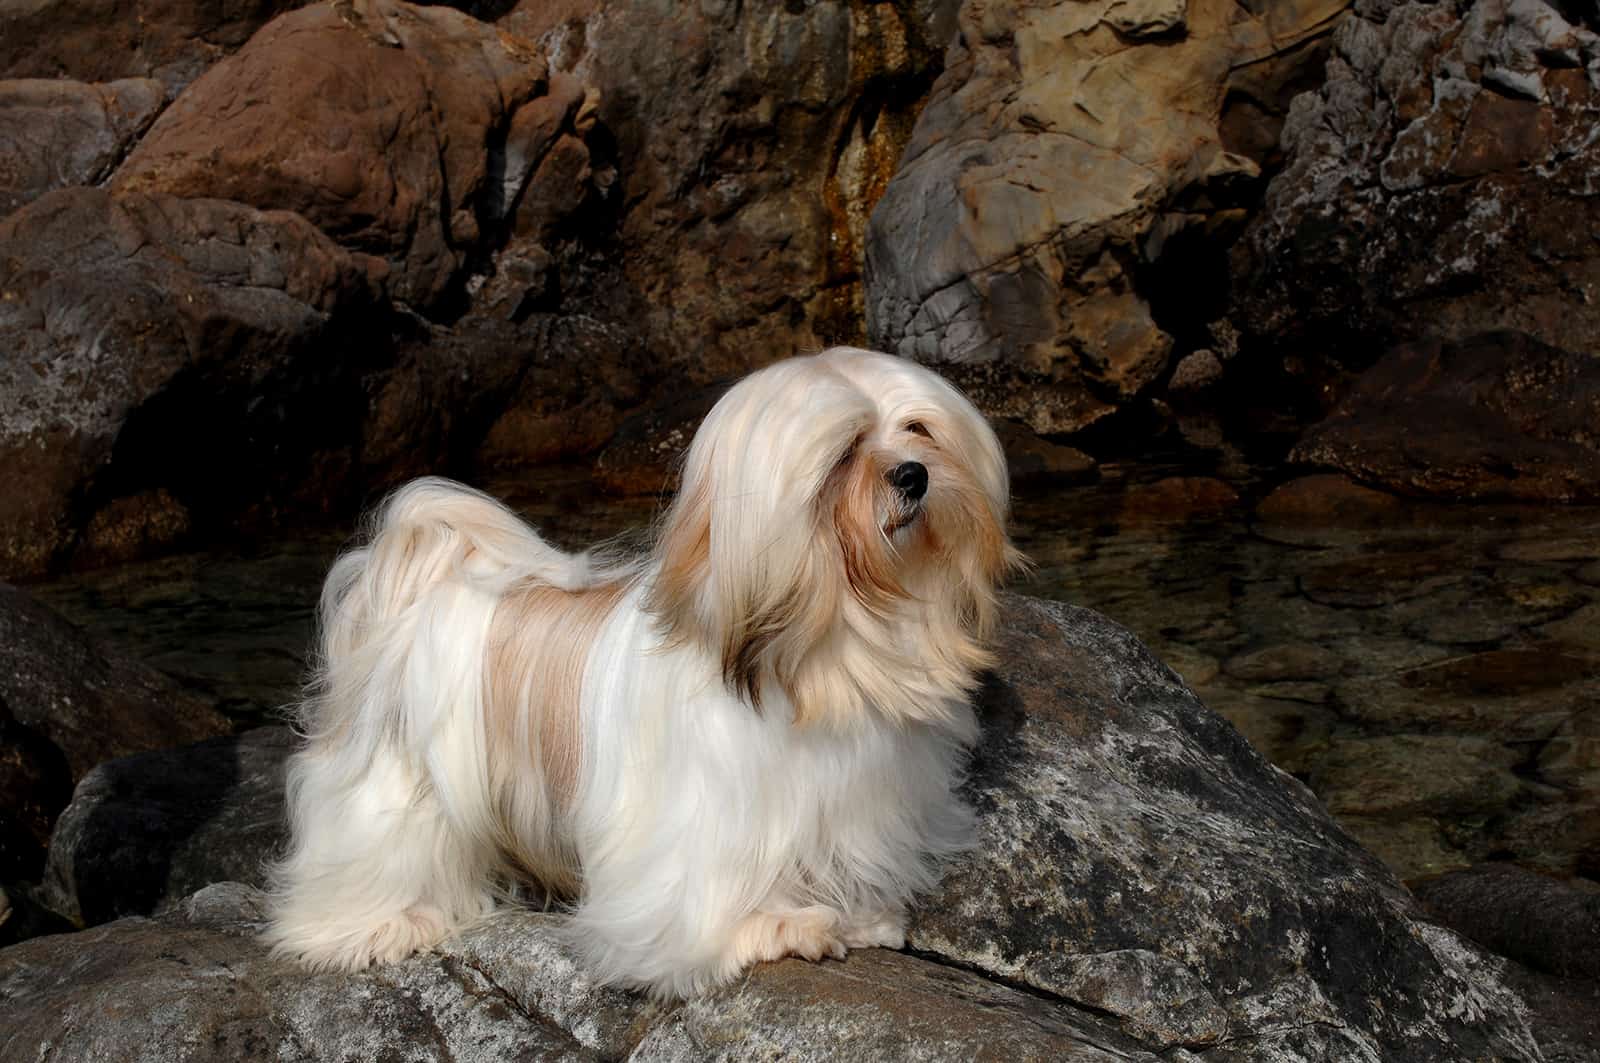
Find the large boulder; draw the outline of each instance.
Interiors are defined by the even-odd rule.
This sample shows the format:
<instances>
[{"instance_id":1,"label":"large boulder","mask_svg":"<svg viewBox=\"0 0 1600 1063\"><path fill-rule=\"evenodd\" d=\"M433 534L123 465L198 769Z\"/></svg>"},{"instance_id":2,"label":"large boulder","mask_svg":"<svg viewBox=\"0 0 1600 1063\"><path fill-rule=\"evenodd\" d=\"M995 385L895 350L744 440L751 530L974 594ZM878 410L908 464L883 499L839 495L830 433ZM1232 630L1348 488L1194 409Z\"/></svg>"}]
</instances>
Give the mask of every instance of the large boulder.
<instances>
[{"instance_id":1,"label":"large boulder","mask_svg":"<svg viewBox=\"0 0 1600 1063\"><path fill-rule=\"evenodd\" d=\"M966 388L987 411L1023 420L1038 432L1074 432L1118 410L1165 373L1173 344L1172 317L1206 319L1220 272L1185 258L1184 245L1219 243L1238 227L1255 197L1261 164L1271 152L1277 121L1270 114L1320 61L1319 45L1349 0L1305 0L1261 5L1222 0L1063 0L1052 3L967 3L942 76L921 114L898 170L871 218L866 245L865 286L870 337L874 345L939 366Z\"/></svg>"},{"instance_id":2,"label":"large boulder","mask_svg":"<svg viewBox=\"0 0 1600 1063\"><path fill-rule=\"evenodd\" d=\"M131 914L146 914L164 909L203 886L229 880L259 887L266 885L266 859L283 844L287 834L284 800L285 764L297 741L287 727L262 727L243 734L104 762L84 777L54 825L41 899L50 909L78 925L93 925Z\"/></svg>"},{"instance_id":3,"label":"large boulder","mask_svg":"<svg viewBox=\"0 0 1600 1063\"><path fill-rule=\"evenodd\" d=\"M546 90L547 63L534 46L450 8L414 6L397 0L376 0L359 6L317 5L280 16L257 33L239 52L214 66L174 102L116 173L115 189L234 200L263 209L296 211L338 242L389 259L391 295L426 311L438 311L446 297L460 298L465 266L505 225L523 186L565 117L565 111L520 113Z\"/></svg>"},{"instance_id":4,"label":"large boulder","mask_svg":"<svg viewBox=\"0 0 1600 1063\"><path fill-rule=\"evenodd\" d=\"M800 4L662 4L653 0L551 4L527 0L498 24L543 43L553 66L597 90L599 130L609 161L595 175L613 184L604 205L564 239L602 252L604 284L597 289L590 268L567 267L552 288L564 306L633 327L664 373L687 376L694 386L736 376L802 348L863 339L859 280L867 217L892 173L954 29L955 0L920 0L904 4L866 4L837 0Z\"/></svg>"},{"instance_id":5,"label":"large boulder","mask_svg":"<svg viewBox=\"0 0 1600 1063\"><path fill-rule=\"evenodd\" d=\"M1450 341L1426 339L1394 347L1356 379L1330 415L1307 431L1291 453L1294 460L1336 468L1356 479L1404 494L1453 499L1513 499L1538 502L1600 502L1600 444L1593 432L1600 419L1600 362L1591 354L1569 353L1521 333L1496 332Z\"/></svg>"},{"instance_id":6,"label":"large boulder","mask_svg":"<svg viewBox=\"0 0 1600 1063\"><path fill-rule=\"evenodd\" d=\"M0 952L0 1003L9 1019L0 1036L0 1058L30 1058L43 1045L72 1058L251 1060L276 1056L312 1060L399 1058L460 1061L637 1059L657 1061L767 1057L800 1060L917 1058L956 1061L995 1051L1012 1058L1091 1063L1156 1059L1088 1013L919 958L876 950L852 956L848 963L812 965L793 960L763 966L737 986L676 1009L663 1009L640 998L593 986L557 940L557 916L523 912L503 914L432 954L354 975L309 973L268 957L255 938L263 926L263 895L239 884L209 886L160 920L131 918L67 938L43 938Z\"/></svg>"},{"instance_id":7,"label":"large boulder","mask_svg":"<svg viewBox=\"0 0 1600 1063\"><path fill-rule=\"evenodd\" d=\"M66 80L29 79L0 81L0 215L7 214L54 188L97 184L106 178L165 105L165 93L159 81L133 78L98 85Z\"/></svg>"},{"instance_id":8,"label":"large boulder","mask_svg":"<svg viewBox=\"0 0 1600 1063\"><path fill-rule=\"evenodd\" d=\"M323 503L359 429L359 369L384 343L369 334L383 273L382 261L343 250L299 215L217 200L112 194L102 189L56 190L0 221L0 465L8 470L7 489L0 493L0 575L41 572L80 548L107 561L170 543L207 516L270 508L276 496Z\"/></svg>"},{"instance_id":9,"label":"large boulder","mask_svg":"<svg viewBox=\"0 0 1600 1063\"><path fill-rule=\"evenodd\" d=\"M1086 610L1014 597L1007 600L999 666L978 698L985 729L968 788L980 815L980 842L917 907L908 937L915 955L860 951L841 963L763 965L733 988L665 1012L627 994L595 989L555 940L559 915L510 911L430 955L356 976L309 975L267 958L257 941L261 898L243 886L211 886L155 922L131 917L67 939L43 939L0 953L0 1001L11 1018L0 1055L30 1056L41 1043L148 1059L173 1058L179 1044L217 1059L290 1051L300 1056L363 1056L375 1037L403 1038L419 1057L492 1058L512 1037L535 1036L548 1051L666 1059L775 1053L797 1058L966 1058L994 1045L1017 1057L1097 1060L1207 1057L1223 1060L1404 1059L1410 1061L1539 1058L1541 1044L1568 1029L1534 1020L1507 982L1508 966L1423 918L1414 900L1380 864L1344 836L1305 789L1267 763L1125 630Z\"/></svg>"},{"instance_id":10,"label":"large boulder","mask_svg":"<svg viewBox=\"0 0 1600 1063\"><path fill-rule=\"evenodd\" d=\"M1600 247L1591 236L1600 224L1600 201L1592 194L1600 171L1600 144L1592 134L1600 116L1600 38L1560 14L1583 7L1538 0L1361 0L1336 33L1325 85L1296 99L1283 133L1288 165L1270 184L1262 210L1238 248L1236 314L1247 340L1277 358L1287 350L1313 371L1322 362L1360 368L1393 343L1433 335L1453 341L1497 329L1517 329L1566 351L1591 352L1600 347Z\"/></svg>"}]
</instances>

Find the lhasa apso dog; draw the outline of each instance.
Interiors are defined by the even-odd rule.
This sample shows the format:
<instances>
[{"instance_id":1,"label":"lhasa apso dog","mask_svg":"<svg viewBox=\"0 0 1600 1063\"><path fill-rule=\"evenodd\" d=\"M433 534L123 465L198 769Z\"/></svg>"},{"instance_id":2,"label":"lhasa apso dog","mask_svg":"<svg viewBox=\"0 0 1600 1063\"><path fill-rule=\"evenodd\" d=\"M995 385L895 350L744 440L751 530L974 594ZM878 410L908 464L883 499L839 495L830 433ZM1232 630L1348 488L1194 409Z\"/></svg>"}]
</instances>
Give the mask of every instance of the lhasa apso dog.
<instances>
[{"instance_id":1,"label":"lhasa apso dog","mask_svg":"<svg viewBox=\"0 0 1600 1063\"><path fill-rule=\"evenodd\" d=\"M290 850L276 869L273 946L317 968L356 969L426 949L487 913L511 881L530 878L573 903L569 938L599 980L644 987L659 997L688 997L766 959L840 957L851 947L901 947L908 899L936 883L940 859L968 844L973 816L955 792L978 725L967 699L985 662L999 579L1020 558L1007 539L1008 472L994 433L959 391L912 361L839 347L772 365L742 380L717 403L694 438L653 551L633 561L559 552L495 499L442 479L420 479L397 491L373 518L367 539L336 562L322 591L320 664L301 721L307 740L289 769Z\"/></svg>"}]
</instances>

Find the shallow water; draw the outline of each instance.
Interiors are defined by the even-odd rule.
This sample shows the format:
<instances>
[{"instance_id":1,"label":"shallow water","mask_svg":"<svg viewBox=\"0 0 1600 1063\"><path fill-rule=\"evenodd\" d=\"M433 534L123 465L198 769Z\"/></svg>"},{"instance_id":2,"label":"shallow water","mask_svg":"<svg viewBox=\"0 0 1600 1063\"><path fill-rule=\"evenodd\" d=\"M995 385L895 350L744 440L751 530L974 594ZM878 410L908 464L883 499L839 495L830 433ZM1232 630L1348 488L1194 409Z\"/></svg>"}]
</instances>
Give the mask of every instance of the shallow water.
<instances>
[{"instance_id":1,"label":"shallow water","mask_svg":"<svg viewBox=\"0 0 1600 1063\"><path fill-rule=\"evenodd\" d=\"M1211 502L1209 518L1162 520L1134 500L1157 472L1110 469L1101 484L1018 495L1014 533L1037 566L1015 589L1095 608L1128 626L1279 766L1309 784L1348 830L1409 878L1491 858L1600 879L1600 515L1597 511L1408 505L1386 514L1383 528L1359 530L1263 524L1243 505ZM244 725L272 718L295 694L311 633L317 585L344 535L316 534L74 575L29 589L75 621L214 698ZM655 501L596 499L583 473L555 470L492 483L557 544L572 549L650 522Z\"/></svg>"}]
</instances>

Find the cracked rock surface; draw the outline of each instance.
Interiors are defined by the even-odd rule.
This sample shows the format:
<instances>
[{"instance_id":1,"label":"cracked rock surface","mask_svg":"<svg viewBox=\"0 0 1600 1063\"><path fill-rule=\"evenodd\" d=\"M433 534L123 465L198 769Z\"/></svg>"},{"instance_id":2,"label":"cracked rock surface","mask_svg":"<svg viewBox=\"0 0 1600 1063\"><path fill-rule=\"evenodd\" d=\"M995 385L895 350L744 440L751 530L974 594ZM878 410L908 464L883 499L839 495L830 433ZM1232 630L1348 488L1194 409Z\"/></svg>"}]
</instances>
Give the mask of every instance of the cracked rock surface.
<instances>
[{"instance_id":1,"label":"cracked rock surface","mask_svg":"<svg viewBox=\"0 0 1600 1063\"><path fill-rule=\"evenodd\" d=\"M592 984L560 943L561 914L508 910L430 955L356 975L309 975L268 957L255 941L264 899L245 884L210 885L156 918L130 917L67 937L40 938L0 952L0 1004L8 1016L0 1057L31 1057L45 1044L71 1058L100 1053L120 1058L368 1058L382 1044L411 1058L874 1059L898 1057L1116 1060L1535 1059L1568 1028L1540 1022L1510 981L1509 965L1424 919L1392 875L1341 832L1304 789L1270 766L1126 631L1090 611L1013 596L1007 600L1000 664L978 700L986 731L968 785L981 817L981 842L916 909L905 954L865 949L840 962L763 964L732 987L671 1008Z\"/></svg>"}]
</instances>

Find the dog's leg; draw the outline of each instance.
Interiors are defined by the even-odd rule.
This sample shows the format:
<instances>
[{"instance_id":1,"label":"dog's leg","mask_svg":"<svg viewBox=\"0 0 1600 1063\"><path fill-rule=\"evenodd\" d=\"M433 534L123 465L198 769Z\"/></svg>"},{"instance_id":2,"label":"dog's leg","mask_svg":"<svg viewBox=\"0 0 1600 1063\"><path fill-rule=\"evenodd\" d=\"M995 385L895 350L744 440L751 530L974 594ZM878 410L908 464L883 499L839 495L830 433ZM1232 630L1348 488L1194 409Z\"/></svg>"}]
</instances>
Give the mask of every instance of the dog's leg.
<instances>
[{"instance_id":1,"label":"dog's leg","mask_svg":"<svg viewBox=\"0 0 1600 1063\"><path fill-rule=\"evenodd\" d=\"M276 911L268 936L276 954L293 956L315 969L361 969L373 963L392 962L433 946L492 908L484 859L453 828L436 797L428 787L420 787L396 757L379 755L356 784L338 777L335 764L311 752L298 756L291 769L291 813L296 823L294 848L277 868Z\"/></svg>"}]
</instances>

